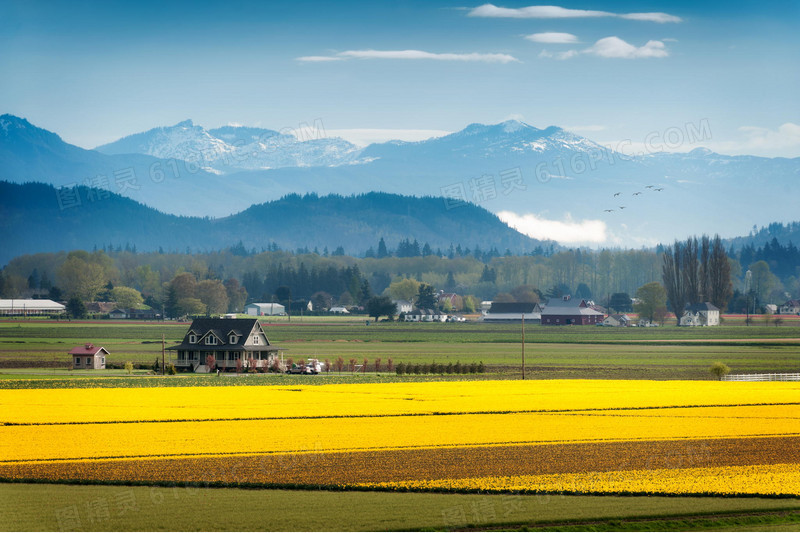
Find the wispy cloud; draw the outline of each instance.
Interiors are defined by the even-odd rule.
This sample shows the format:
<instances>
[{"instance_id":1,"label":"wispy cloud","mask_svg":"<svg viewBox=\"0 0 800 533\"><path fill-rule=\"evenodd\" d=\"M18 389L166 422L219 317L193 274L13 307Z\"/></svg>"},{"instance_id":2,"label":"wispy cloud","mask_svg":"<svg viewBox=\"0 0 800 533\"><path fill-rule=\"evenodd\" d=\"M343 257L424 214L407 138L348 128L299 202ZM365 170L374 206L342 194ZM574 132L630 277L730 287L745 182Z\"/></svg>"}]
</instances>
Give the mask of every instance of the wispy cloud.
<instances>
[{"instance_id":1,"label":"wispy cloud","mask_svg":"<svg viewBox=\"0 0 800 533\"><path fill-rule=\"evenodd\" d=\"M539 57L546 58L551 58L561 60L565 60L576 56L580 53L575 50L568 50L568 51L552 53L547 50L543 50L539 53Z\"/></svg>"},{"instance_id":2,"label":"wispy cloud","mask_svg":"<svg viewBox=\"0 0 800 533\"><path fill-rule=\"evenodd\" d=\"M577 36L569 33L555 32L544 32L542 33L536 33L525 36L525 39L534 42L552 44L571 44L579 42Z\"/></svg>"},{"instance_id":3,"label":"wispy cloud","mask_svg":"<svg viewBox=\"0 0 800 533\"><path fill-rule=\"evenodd\" d=\"M526 18L553 19L576 18L617 17L630 20L647 21L661 23L675 23L683 21L680 17L660 12L633 13L621 14L604 11L575 9L564 8L559 6L531 6L519 8L508 8L496 6L492 4L484 4L469 11L468 16L475 17L498 18Z\"/></svg>"},{"instance_id":4,"label":"wispy cloud","mask_svg":"<svg viewBox=\"0 0 800 533\"><path fill-rule=\"evenodd\" d=\"M343 59L342 57L330 56L304 56L296 58L298 61L307 62L319 62L340 61Z\"/></svg>"},{"instance_id":5,"label":"wispy cloud","mask_svg":"<svg viewBox=\"0 0 800 533\"><path fill-rule=\"evenodd\" d=\"M571 50L554 53L544 49L540 52L539 57L563 60L578 56L580 54L585 54L608 58L636 59L643 58L658 58L667 57L669 53L663 41L651 40L641 46L637 47L615 36L611 36L599 40L590 47L581 51Z\"/></svg>"},{"instance_id":6,"label":"wispy cloud","mask_svg":"<svg viewBox=\"0 0 800 533\"><path fill-rule=\"evenodd\" d=\"M669 56L663 41L651 40L641 47L634 46L615 36L611 36L599 40L591 47L583 52L607 58L622 58L626 59L645 58L658 58Z\"/></svg>"},{"instance_id":7,"label":"wispy cloud","mask_svg":"<svg viewBox=\"0 0 800 533\"><path fill-rule=\"evenodd\" d=\"M456 61L465 62L510 63L520 61L512 55L499 53L435 53L418 50L351 50L340 52L332 56L310 56L298 57L297 61L311 62L336 61L350 59L386 59L419 60Z\"/></svg>"},{"instance_id":8,"label":"wispy cloud","mask_svg":"<svg viewBox=\"0 0 800 533\"><path fill-rule=\"evenodd\" d=\"M742 126L737 129L740 135L739 139L726 141L713 141L704 143L717 153L736 155L756 155L766 157L800 157L800 125L788 121L775 129L757 126Z\"/></svg>"},{"instance_id":9,"label":"wispy cloud","mask_svg":"<svg viewBox=\"0 0 800 533\"><path fill-rule=\"evenodd\" d=\"M401 141L414 142L447 135L453 132L442 130L408 129L378 129L356 128L354 129L342 129L326 130L327 134L334 137L340 137L350 142L359 146L365 146L374 143L380 143L394 140Z\"/></svg>"},{"instance_id":10,"label":"wispy cloud","mask_svg":"<svg viewBox=\"0 0 800 533\"><path fill-rule=\"evenodd\" d=\"M506 224L520 232L533 238L543 240L550 239L562 243L602 243L608 239L606 223L601 220L587 220L575 221L567 214L566 219L562 221L546 219L535 214L518 214L511 211L502 211L496 214Z\"/></svg>"}]
</instances>

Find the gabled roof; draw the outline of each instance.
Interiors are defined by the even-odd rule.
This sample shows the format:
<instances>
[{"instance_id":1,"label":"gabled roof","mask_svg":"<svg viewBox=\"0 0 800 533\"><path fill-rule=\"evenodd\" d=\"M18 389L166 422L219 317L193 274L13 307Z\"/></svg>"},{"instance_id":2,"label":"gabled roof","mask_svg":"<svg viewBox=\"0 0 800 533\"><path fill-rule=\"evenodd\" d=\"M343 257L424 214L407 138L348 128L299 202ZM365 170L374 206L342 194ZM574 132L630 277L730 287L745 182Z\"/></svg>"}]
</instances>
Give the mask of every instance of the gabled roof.
<instances>
[{"instance_id":1,"label":"gabled roof","mask_svg":"<svg viewBox=\"0 0 800 533\"><path fill-rule=\"evenodd\" d=\"M713 310L719 311L719 309L710 302L705 302L701 303L697 303L692 305L687 305L686 310L691 312L710 311L715 311Z\"/></svg>"},{"instance_id":2,"label":"gabled roof","mask_svg":"<svg viewBox=\"0 0 800 533\"><path fill-rule=\"evenodd\" d=\"M781 307L800 307L800 300L794 299L790 300L789 300Z\"/></svg>"},{"instance_id":3,"label":"gabled roof","mask_svg":"<svg viewBox=\"0 0 800 533\"><path fill-rule=\"evenodd\" d=\"M86 343L86 344L73 348L69 353L70 355L89 356L95 356L101 352L110 353L103 347L99 347L95 346L91 343Z\"/></svg>"},{"instance_id":4,"label":"gabled roof","mask_svg":"<svg viewBox=\"0 0 800 533\"><path fill-rule=\"evenodd\" d=\"M205 347L221 350L243 350L251 332L256 330L266 336L257 318L201 318L193 321L180 345L170 347L171 350L183 349L194 350L201 350ZM216 335L220 343L212 345L206 345L200 341L210 334ZM228 344L230 331L237 334L237 344ZM259 349L269 348L275 350L279 349L270 344L268 337L265 345L258 345ZM189 334L196 334L199 342L189 343Z\"/></svg>"},{"instance_id":5,"label":"gabled roof","mask_svg":"<svg viewBox=\"0 0 800 533\"><path fill-rule=\"evenodd\" d=\"M527 313L527 314L539 311L541 311L537 303L525 302L493 302L490 309L488 310L488 314L520 314Z\"/></svg>"},{"instance_id":6,"label":"gabled roof","mask_svg":"<svg viewBox=\"0 0 800 533\"><path fill-rule=\"evenodd\" d=\"M543 309L542 315L557 315L561 316L566 315L603 315L604 313L598 311L589 306L585 299L575 298L571 298L569 296L562 298L552 298Z\"/></svg>"}]
</instances>

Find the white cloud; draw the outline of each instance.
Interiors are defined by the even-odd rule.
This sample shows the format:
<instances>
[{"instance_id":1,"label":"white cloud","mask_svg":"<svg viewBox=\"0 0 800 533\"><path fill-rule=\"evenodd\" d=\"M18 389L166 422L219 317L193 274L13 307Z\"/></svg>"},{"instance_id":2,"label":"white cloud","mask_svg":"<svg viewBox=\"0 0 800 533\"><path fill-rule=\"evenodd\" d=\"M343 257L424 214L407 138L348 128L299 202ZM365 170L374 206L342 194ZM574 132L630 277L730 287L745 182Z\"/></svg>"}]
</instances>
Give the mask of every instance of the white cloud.
<instances>
[{"instance_id":1,"label":"white cloud","mask_svg":"<svg viewBox=\"0 0 800 533\"><path fill-rule=\"evenodd\" d=\"M375 59L428 60L474 62L501 63L502 64L520 61L512 55L499 53L435 53L418 50L350 50L341 52L333 56L308 56L298 57L297 61L310 62L341 61L348 59Z\"/></svg>"},{"instance_id":2,"label":"white cloud","mask_svg":"<svg viewBox=\"0 0 800 533\"><path fill-rule=\"evenodd\" d=\"M298 61L307 62L323 62L336 61L340 61L344 58L333 56L305 56L296 58Z\"/></svg>"},{"instance_id":3,"label":"white cloud","mask_svg":"<svg viewBox=\"0 0 800 533\"><path fill-rule=\"evenodd\" d=\"M674 23L683 21L680 17L659 12L618 14L604 11L572 9L555 6L531 6L519 8L509 8L499 7L492 4L485 4L472 9L467 16L475 17L498 18L529 18L552 19L575 18L617 17L632 20L665 23L670 22Z\"/></svg>"},{"instance_id":4,"label":"white cloud","mask_svg":"<svg viewBox=\"0 0 800 533\"><path fill-rule=\"evenodd\" d=\"M501 220L511 227L530 237L541 240L550 239L562 243L601 243L608 240L606 223L601 220L590 220L574 221L568 213L564 221L549 220L532 213L520 215L510 211L502 211L496 214Z\"/></svg>"},{"instance_id":5,"label":"white cloud","mask_svg":"<svg viewBox=\"0 0 800 533\"><path fill-rule=\"evenodd\" d=\"M629 139L614 141L596 141L601 145L628 156L646 155L661 152L687 152L703 147L719 154L732 155L751 155L765 157L782 157L793 158L800 157L800 125L788 122L774 129L752 126L744 126L737 129L741 138L733 140L716 140L709 138L681 143L679 146L667 146L661 138L648 142L634 142Z\"/></svg>"},{"instance_id":6,"label":"white cloud","mask_svg":"<svg viewBox=\"0 0 800 533\"><path fill-rule=\"evenodd\" d=\"M524 36L526 37L524 38L533 42L553 44L569 44L578 42L578 37L570 33L554 32L545 32L541 33L536 33Z\"/></svg>"},{"instance_id":7,"label":"white cloud","mask_svg":"<svg viewBox=\"0 0 800 533\"><path fill-rule=\"evenodd\" d=\"M374 143L380 143L395 140L413 142L420 141L436 137L439 137L453 133L449 131L439 130L413 129L357 129L336 129L334 130L326 129L326 133L330 136L343 138L348 141L359 146L365 146Z\"/></svg>"},{"instance_id":8,"label":"white cloud","mask_svg":"<svg viewBox=\"0 0 800 533\"><path fill-rule=\"evenodd\" d=\"M632 13L619 15L620 18L631 20L646 21L661 23L677 23L682 22L682 18L675 16L660 12L652 12L648 13Z\"/></svg>"},{"instance_id":9,"label":"white cloud","mask_svg":"<svg viewBox=\"0 0 800 533\"><path fill-rule=\"evenodd\" d=\"M473 61L497 63L519 62L516 58L508 54L486 53L434 53L418 50L391 50L387 51L375 50L355 50L338 53L339 57L349 57L361 59L424 59L450 61Z\"/></svg>"},{"instance_id":10,"label":"white cloud","mask_svg":"<svg viewBox=\"0 0 800 533\"><path fill-rule=\"evenodd\" d=\"M744 126L737 129L742 138L729 141L714 141L705 143L709 148L718 153L733 155L755 155L765 157L800 157L800 125L788 122L780 126L775 130L769 128L753 126Z\"/></svg>"},{"instance_id":11,"label":"white cloud","mask_svg":"<svg viewBox=\"0 0 800 533\"><path fill-rule=\"evenodd\" d=\"M641 47L634 46L615 36L611 36L599 40L591 47L583 52L607 58L622 58L626 59L643 58L656 58L665 57L669 55L662 41L651 40Z\"/></svg>"},{"instance_id":12,"label":"white cloud","mask_svg":"<svg viewBox=\"0 0 800 533\"><path fill-rule=\"evenodd\" d=\"M575 50L570 50L556 53L552 53L546 50L543 50L539 53L539 57L546 58L550 58L560 60L565 60L574 57L580 53Z\"/></svg>"},{"instance_id":13,"label":"white cloud","mask_svg":"<svg viewBox=\"0 0 800 533\"><path fill-rule=\"evenodd\" d=\"M571 50L554 53L544 50L539 53L539 57L561 60L569 59L582 54L594 55L599 57L610 58L636 59L641 58L656 58L667 57L669 53L663 41L651 40L640 47L631 44L615 36L610 36L599 40L590 47L581 51Z\"/></svg>"}]
</instances>

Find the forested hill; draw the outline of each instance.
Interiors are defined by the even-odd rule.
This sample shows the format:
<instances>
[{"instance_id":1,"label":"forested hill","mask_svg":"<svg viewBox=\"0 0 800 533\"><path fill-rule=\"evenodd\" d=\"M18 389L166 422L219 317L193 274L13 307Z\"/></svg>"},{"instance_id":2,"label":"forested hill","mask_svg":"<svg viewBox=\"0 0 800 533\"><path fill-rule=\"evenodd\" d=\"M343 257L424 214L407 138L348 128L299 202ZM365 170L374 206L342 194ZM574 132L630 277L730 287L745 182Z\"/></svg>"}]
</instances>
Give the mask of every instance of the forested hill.
<instances>
[{"instance_id":1,"label":"forested hill","mask_svg":"<svg viewBox=\"0 0 800 533\"><path fill-rule=\"evenodd\" d=\"M276 201L255 205L235 215L218 219L175 216L163 213L117 194L80 186L74 189L57 189L50 185L31 183L19 185L0 181L0 223L6 230L0 240L0 264L20 254L110 246L134 248L140 251L211 251L231 247L241 242L246 250L315 248L333 251L341 246L348 255L359 255L376 246L381 237L392 249L404 240L418 241L420 248L426 243L433 249L447 250L451 245L517 253L531 252L543 244L510 228L489 211L472 204L448 206L443 198L426 197L420 198L381 193L371 193L355 196L290 195Z\"/></svg>"}]
</instances>

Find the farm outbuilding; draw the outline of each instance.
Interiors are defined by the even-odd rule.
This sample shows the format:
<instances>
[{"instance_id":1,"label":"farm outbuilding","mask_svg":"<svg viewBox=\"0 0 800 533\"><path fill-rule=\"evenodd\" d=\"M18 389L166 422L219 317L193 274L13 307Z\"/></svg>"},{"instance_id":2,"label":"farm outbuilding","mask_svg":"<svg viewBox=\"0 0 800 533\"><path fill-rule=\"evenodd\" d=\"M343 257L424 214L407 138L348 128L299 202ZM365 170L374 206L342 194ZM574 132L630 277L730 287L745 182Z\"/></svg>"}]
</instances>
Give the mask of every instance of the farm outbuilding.
<instances>
[{"instance_id":1,"label":"farm outbuilding","mask_svg":"<svg viewBox=\"0 0 800 533\"><path fill-rule=\"evenodd\" d=\"M65 306L52 300L46 299L0 299L0 315L18 316L61 314L65 312Z\"/></svg>"},{"instance_id":2,"label":"farm outbuilding","mask_svg":"<svg viewBox=\"0 0 800 533\"><path fill-rule=\"evenodd\" d=\"M542 310L538 303L528 302L493 302L489 310L482 316L482 321L487 322L521 322L524 316L525 321L531 323L540 323Z\"/></svg>"},{"instance_id":3,"label":"farm outbuilding","mask_svg":"<svg viewBox=\"0 0 800 533\"><path fill-rule=\"evenodd\" d=\"M541 320L542 325L595 325L603 322L605 315L591 307L584 299L573 298L568 295L561 298L552 298L542 311Z\"/></svg>"},{"instance_id":4,"label":"farm outbuilding","mask_svg":"<svg viewBox=\"0 0 800 533\"><path fill-rule=\"evenodd\" d=\"M244 311L247 314L253 316L277 316L286 314L285 306L277 303L252 303L245 306Z\"/></svg>"},{"instance_id":5,"label":"farm outbuilding","mask_svg":"<svg viewBox=\"0 0 800 533\"><path fill-rule=\"evenodd\" d=\"M106 358L110 353L103 347L97 347L90 343L85 343L84 345L73 348L69 353L72 358L72 364L75 369L99 370L106 368Z\"/></svg>"}]
</instances>

